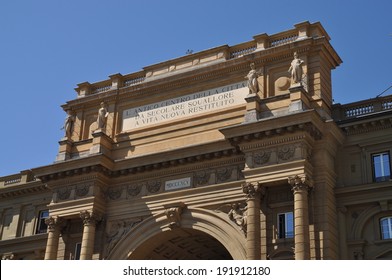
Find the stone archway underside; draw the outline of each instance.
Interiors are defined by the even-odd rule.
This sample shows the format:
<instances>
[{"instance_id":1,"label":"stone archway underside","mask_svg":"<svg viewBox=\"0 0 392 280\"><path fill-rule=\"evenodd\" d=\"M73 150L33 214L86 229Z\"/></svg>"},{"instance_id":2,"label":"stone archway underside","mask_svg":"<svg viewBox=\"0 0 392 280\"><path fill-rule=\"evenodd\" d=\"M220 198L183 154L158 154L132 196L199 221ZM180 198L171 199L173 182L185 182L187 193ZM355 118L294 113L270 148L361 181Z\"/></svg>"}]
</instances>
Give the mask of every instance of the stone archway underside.
<instances>
[{"instance_id":1,"label":"stone archway underside","mask_svg":"<svg viewBox=\"0 0 392 280\"><path fill-rule=\"evenodd\" d=\"M188 229L179 229L177 230L173 230L170 235L164 236L158 235L152 238L155 239L154 246L149 252L147 251L146 255L140 254L138 258L149 260L228 260L232 259L231 255L221 243L212 237L200 231ZM146 243L151 244L151 241L146 241ZM140 251L144 251L142 246ZM134 255L133 257L138 257Z\"/></svg>"},{"instance_id":2,"label":"stone archway underside","mask_svg":"<svg viewBox=\"0 0 392 280\"><path fill-rule=\"evenodd\" d=\"M188 208L182 213L180 221L176 224L169 220L164 211L148 218L133 228L118 242L110 253L107 259L132 259L136 260L153 259L222 259L232 259L239 260L246 259L246 250L244 246L246 239L244 235L236 224L228 218L226 213L197 208L190 209Z\"/></svg>"}]
</instances>

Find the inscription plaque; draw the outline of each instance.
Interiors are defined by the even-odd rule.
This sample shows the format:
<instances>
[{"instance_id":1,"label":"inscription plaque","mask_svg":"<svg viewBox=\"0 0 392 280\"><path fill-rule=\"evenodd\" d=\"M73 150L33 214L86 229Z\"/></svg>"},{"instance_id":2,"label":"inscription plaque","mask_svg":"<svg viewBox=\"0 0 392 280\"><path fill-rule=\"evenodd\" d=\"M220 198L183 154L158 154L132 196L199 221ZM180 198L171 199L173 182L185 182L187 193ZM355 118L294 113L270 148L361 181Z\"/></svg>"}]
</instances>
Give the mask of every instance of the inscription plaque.
<instances>
[{"instance_id":1,"label":"inscription plaque","mask_svg":"<svg viewBox=\"0 0 392 280\"><path fill-rule=\"evenodd\" d=\"M183 178L174 180L166 181L165 184L165 191L180 189L184 188L191 187L191 178L189 177L187 178Z\"/></svg>"},{"instance_id":2,"label":"inscription plaque","mask_svg":"<svg viewBox=\"0 0 392 280\"><path fill-rule=\"evenodd\" d=\"M125 131L133 129L161 123L177 119L204 114L216 110L227 108L245 103L245 98L249 91L246 82L241 82L200 92L190 94L179 97L125 110L123 112L122 130Z\"/></svg>"}]
</instances>

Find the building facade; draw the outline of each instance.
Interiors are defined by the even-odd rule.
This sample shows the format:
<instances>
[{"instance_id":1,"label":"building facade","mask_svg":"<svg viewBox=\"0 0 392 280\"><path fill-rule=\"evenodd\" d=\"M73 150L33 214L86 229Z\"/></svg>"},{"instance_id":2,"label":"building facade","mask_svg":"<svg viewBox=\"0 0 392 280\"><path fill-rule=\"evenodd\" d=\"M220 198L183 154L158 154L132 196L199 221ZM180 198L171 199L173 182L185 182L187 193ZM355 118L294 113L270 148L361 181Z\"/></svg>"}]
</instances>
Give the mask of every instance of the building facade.
<instances>
[{"instance_id":1,"label":"building facade","mask_svg":"<svg viewBox=\"0 0 392 280\"><path fill-rule=\"evenodd\" d=\"M0 253L3 259L170 259L392 259L392 190L390 159L392 148L392 95L345 105L332 103L331 71L342 62L330 43L330 38L320 23L303 22L286 31L274 35L262 34L254 36L252 40L235 46L225 45L149 66L136 73L111 75L107 80L96 83L81 83L76 87L77 97L62 106L67 115L64 127L65 131L55 163L0 178Z\"/></svg>"}]
</instances>

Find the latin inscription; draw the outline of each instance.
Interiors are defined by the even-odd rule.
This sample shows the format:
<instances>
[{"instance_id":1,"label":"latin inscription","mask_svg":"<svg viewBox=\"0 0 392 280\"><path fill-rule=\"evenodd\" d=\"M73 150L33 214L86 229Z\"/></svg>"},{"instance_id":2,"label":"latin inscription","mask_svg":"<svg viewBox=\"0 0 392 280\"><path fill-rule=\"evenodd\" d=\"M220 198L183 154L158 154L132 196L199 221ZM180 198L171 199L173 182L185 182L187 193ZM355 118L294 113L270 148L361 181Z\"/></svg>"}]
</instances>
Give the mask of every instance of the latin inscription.
<instances>
[{"instance_id":1,"label":"latin inscription","mask_svg":"<svg viewBox=\"0 0 392 280\"><path fill-rule=\"evenodd\" d=\"M125 131L150 125L158 124L164 122L184 117L193 116L245 103L244 99L248 93L247 84L244 82L234 84L196 93L143 106L129 109L123 111L123 131Z\"/></svg>"}]
</instances>

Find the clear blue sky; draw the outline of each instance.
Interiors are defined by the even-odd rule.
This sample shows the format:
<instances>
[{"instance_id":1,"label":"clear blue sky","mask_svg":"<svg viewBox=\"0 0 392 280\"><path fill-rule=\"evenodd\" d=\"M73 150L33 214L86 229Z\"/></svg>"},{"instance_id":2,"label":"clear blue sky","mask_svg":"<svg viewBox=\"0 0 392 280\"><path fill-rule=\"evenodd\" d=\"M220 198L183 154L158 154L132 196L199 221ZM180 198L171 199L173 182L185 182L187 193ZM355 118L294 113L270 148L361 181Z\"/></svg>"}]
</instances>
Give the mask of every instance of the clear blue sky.
<instances>
[{"instance_id":1,"label":"clear blue sky","mask_svg":"<svg viewBox=\"0 0 392 280\"><path fill-rule=\"evenodd\" d=\"M374 97L392 84L392 0L361 1L357 0L299 1L281 0L277 1L249 0L242 1L220 0L177 1L139 0L69 0L65 1L45 0L14 0L10 1L0 0L0 89L2 100L0 140L0 177L24 170L53 163L58 150L58 142L64 133L61 129L66 115L59 106L76 97L75 86L84 81L94 82L107 79L109 75L117 73L127 74L137 71L148 65L185 55L186 50L191 49L195 52L226 44L232 45L251 40L254 35L265 33L272 34L292 28L294 24L305 21L315 22L320 21L330 36L332 44L344 62L333 73L333 94L336 102L345 103ZM391 90L385 94L392 94Z\"/></svg>"}]
</instances>

